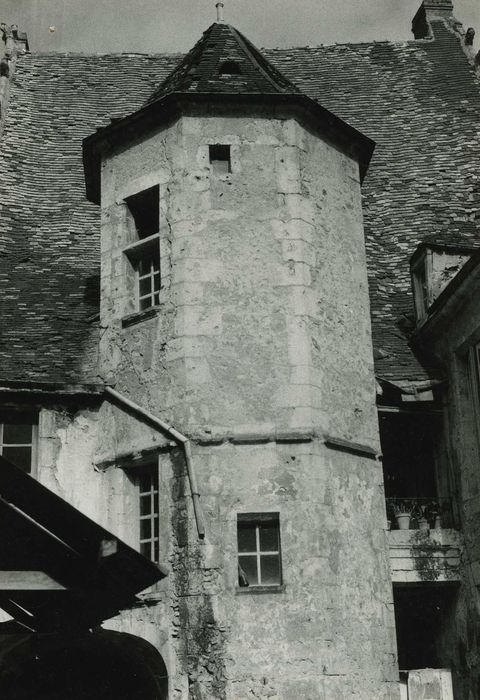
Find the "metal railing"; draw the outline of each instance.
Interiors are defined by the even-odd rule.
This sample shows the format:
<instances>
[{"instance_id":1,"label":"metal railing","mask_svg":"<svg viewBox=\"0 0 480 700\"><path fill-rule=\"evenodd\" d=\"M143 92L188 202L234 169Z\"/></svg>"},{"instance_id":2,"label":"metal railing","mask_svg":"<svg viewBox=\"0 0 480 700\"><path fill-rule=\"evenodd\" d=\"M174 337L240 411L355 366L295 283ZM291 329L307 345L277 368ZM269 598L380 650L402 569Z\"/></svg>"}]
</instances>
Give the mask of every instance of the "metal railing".
<instances>
[{"instance_id":1,"label":"metal railing","mask_svg":"<svg viewBox=\"0 0 480 700\"><path fill-rule=\"evenodd\" d=\"M450 528L454 527L452 501L450 497L391 497L386 499L387 515L387 519L390 524L390 529L435 529Z\"/></svg>"}]
</instances>

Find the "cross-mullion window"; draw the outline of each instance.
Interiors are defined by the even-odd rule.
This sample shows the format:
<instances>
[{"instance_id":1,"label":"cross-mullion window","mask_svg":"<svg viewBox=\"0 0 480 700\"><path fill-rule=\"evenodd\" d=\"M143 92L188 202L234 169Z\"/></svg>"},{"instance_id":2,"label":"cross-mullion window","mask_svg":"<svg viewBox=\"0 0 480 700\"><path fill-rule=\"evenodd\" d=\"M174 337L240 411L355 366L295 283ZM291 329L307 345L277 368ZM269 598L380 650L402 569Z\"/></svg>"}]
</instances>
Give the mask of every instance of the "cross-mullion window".
<instances>
[{"instance_id":1,"label":"cross-mullion window","mask_svg":"<svg viewBox=\"0 0 480 700\"><path fill-rule=\"evenodd\" d=\"M143 310L159 304L160 282L160 258L158 248L154 251L148 251L145 256L139 260L137 269L138 281L138 288L139 310Z\"/></svg>"},{"instance_id":2,"label":"cross-mullion window","mask_svg":"<svg viewBox=\"0 0 480 700\"><path fill-rule=\"evenodd\" d=\"M0 453L4 458L24 471L30 473L35 463L35 459L37 428L31 421L27 422L23 418L8 419L4 422L0 424Z\"/></svg>"},{"instance_id":3,"label":"cross-mullion window","mask_svg":"<svg viewBox=\"0 0 480 700\"><path fill-rule=\"evenodd\" d=\"M281 561L279 527L278 518L254 522L239 518L237 530L239 574L239 583L243 586L277 586L281 584Z\"/></svg>"},{"instance_id":4,"label":"cross-mullion window","mask_svg":"<svg viewBox=\"0 0 480 700\"><path fill-rule=\"evenodd\" d=\"M158 468L156 464L152 464L142 468L138 478L139 510L139 519L140 535L139 539L140 547L140 552L146 557L154 561L158 562L159 558L159 491Z\"/></svg>"}]
</instances>

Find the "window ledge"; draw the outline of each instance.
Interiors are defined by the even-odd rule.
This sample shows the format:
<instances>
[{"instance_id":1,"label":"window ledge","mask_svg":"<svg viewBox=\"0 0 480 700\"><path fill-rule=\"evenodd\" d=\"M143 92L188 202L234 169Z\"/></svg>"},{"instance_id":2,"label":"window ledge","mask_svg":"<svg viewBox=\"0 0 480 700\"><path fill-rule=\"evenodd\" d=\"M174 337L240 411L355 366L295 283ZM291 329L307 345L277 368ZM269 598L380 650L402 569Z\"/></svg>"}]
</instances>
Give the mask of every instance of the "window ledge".
<instances>
[{"instance_id":1,"label":"window ledge","mask_svg":"<svg viewBox=\"0 0 480 700\"><path fill-rule=\"evenodd\" d=\"M124 316L121 320L122 328L128 327L136 324L148 319L155 317L159 312L161 308L161 305L156 305L146 309Z\"/></svg>"},{"instance_id":2,"label":"window ledge","mask_svg":"<svg viewBox=\"0 0 480 700\"><path fill-rule=\"evenodd\" d=\"M284 593L286 589L285 583L280 585L270 586L256 586L236 587L235 591L236 595L251 594L260 594L271 593L273 594Z\"/></svg>"}]
</instances>

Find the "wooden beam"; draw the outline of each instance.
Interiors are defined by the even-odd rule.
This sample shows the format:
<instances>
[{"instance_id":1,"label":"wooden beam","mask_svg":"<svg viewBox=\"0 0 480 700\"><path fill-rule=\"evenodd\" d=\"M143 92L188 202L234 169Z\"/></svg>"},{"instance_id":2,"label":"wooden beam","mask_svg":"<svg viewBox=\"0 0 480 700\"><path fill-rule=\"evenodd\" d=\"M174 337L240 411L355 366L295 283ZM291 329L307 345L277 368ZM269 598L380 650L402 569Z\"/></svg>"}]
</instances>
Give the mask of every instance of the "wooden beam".
<instances>
[{"instance_id":1,"label":"wooden beam","mask_svg":"<svg viewBox=\"0 0 480 700\"><path fill-rule=\"evenodd\" d=\"M66 590L66 588L43 571L10 571L0 570L0 591L51 591Z\"/></svg>"}]
</instances>

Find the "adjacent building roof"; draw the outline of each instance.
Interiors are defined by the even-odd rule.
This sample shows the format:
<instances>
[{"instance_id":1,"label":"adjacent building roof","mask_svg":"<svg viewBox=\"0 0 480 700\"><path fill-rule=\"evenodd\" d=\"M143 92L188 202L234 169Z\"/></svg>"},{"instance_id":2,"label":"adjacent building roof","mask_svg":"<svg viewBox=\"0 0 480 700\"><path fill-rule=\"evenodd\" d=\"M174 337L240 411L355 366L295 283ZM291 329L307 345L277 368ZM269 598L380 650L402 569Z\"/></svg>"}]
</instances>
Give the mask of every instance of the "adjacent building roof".
<instances>
[{"instance_id":1,"label":"adjacent building roof","mask_svg":"<svg viewBox=\"0 0 480 700\"><path fill-rule=\"evenodd\" d=\"M138 109L162 90L161 83L182 60L183 56L119 55L100 56L33 54L19 58L0 155L0 228L2 251L0 275L3 326L0 353L0 371L5 379L96 382L97 333L94 319L98 306L99 245L100 211L86 200L81 155L82 140L100 126L108 126L112 117L122 118ZM480 101L477 78L462 49L461 40L448 23L436 20L432 25L436 40L263 50L264 57L298 88L378 143L363 189L373 330L378 376L394 381L426 379L430 374L408 347L408 337L413 328L409 260L417 245L427 236L458 235L479 245L480 197L478 112Z\"/></svg>"}]
</instances>

